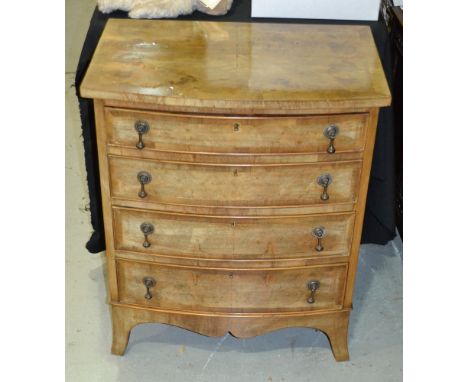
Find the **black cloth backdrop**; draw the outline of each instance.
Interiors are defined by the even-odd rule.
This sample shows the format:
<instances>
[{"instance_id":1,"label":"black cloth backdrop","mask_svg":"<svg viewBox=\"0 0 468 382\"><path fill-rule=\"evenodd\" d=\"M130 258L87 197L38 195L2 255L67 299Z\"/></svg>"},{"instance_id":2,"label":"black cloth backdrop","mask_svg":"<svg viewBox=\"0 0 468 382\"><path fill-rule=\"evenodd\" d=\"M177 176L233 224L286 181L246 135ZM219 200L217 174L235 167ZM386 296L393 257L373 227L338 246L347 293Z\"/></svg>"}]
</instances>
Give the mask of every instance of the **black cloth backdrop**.
<instances>
[{"instance_id":1,"label":"black cloth backdrop","mask_svg":"<svg viewBox=\"0 0 468 382\"><path fill-rule=\"evenodd\" d=\"M395 236L394 163L394 143L393 112L392 107L381 108L380 114L370 181L362 239L362 243L384 244ZM96 8L93 14L77 68L75 82L79 104L83 132L85 160L90 201L91 222L94 231L86 246L89 252L96 253L105 250L104 229L100 191L98 161L96 141L94 113L92 100L81 98L79 92L79 87L81 83L108 18L127 18L127 12L117 11L106 15L100 12ZM391 49L388 34L385 25L381 22L293 19L279 19L251 18L251 0L235 0L231 9L226 16L211 16L198 12L185 16L181 16L177 20L198 20L232 22L268 22L281 23L369 25L372 31L389 84L393 84L391 65Z\"/></svg>"}]
</instances>

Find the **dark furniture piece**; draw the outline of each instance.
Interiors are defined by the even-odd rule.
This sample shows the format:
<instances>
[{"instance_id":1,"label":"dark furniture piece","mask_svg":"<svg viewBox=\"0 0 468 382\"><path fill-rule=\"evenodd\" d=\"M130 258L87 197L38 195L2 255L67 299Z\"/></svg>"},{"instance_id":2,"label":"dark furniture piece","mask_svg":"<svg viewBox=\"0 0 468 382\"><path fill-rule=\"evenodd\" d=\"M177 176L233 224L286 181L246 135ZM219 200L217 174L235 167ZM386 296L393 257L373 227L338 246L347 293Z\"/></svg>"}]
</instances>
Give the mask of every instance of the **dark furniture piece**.
<instances>
[{"instance_id":1,"label":"dark furniture piece","mask_svg":"<svg viewBox=\"0 0 468 382\"><path fill-rule=\"evenodd\" d=\"M382 17L385 21L390 38L390 42L392 51L392 58L393 100L395 139L395 202L396 224L399 234L403 239L403 11L401 7L393 6L392 0L388 0L383 3L382 12Z\"/></svg>"}]
</instances>

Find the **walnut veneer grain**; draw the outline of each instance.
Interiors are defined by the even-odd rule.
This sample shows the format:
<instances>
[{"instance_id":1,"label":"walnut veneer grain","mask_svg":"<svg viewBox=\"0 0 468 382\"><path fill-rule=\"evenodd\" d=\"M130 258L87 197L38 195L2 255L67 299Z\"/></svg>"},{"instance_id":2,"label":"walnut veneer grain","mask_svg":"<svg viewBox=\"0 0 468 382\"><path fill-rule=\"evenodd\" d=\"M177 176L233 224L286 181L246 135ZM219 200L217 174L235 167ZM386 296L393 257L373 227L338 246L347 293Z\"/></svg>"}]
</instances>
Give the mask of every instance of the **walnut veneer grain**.
<instances>
[{"instance_id":1,"label":"walnut veneer grain","mask_svg":"<svg viewBox=\"0 0 468 382\"><path fill-rule=\"evenodd\" d=\"M249 260L272 260L292 258L326 258L332 256L347 256L351 245L354 221L354 213L305 215L286 217L236 217L177 214L122 208L113 208L115 250L139 252L156 255L179 256L202 259ZM153 223L154 231L149 237L150 247L143 247L144 235L139 227L145 222ZM315 227L323 227L326 231L322 244L323 249L317 250L317 239L311 234Z\"/></svg>"},{"instance_id":2,"label":"walnut veneer grain","mask_svg":"<svg viewBox=\"0 0 468 382\"><path fill-rule=\"evenodd\" d=\"M334 144L337 154L349 152L363 152L368 114L299 116L293 117L278 116L272 117L220 116L186 115L155 112L131 111L124 109L106 108L105 112L109 138L108 143L119 147L134 149L138 140L138 135L135 129L135 121L146 121L150 129L142 138L145 146L141 153L145 156L147 151L157 150L174 152L224 154L311 154L316 153L329 158L327 151L329 141L324 134L324 129L331 125L339 126L339 133Z\"/></svg>"},{"instance_id":3,"label":"walnut veneer grain","mask_svg":"<svg viewBox=\"0 0 468 382\"><path fill-rule=\"evenodd\" d=\"M174 310L205 312L254 313L292 312L326 309L338 309L342 307L347 264L324 265L298 268L237 269L190 267L175 265L162 265L155 263L137 261L117 260L117 269L119 292L119 302ZM320 279L320 287L316 294L316 302L310 305L307 300L311 293L307 285L308 281ZM150 289L153 298L145 299L146 288L142 281L143 276L154 278L156 285Z\"/></svg>"},{"instance_id":4,"label":"walnut veneer grain","mask_svg":"<svg viewBox=\"0 0 468 382\"><path fill-rule=\"evenodd\" d=\"M302 109L340 107L351 109L362 107L367 108L388 105L390 94L370 29L366 26L296 25L290 24L199 22L164 20L132 20L110 19L103 33L81 87L81 92L84 97L175 106L183 110L187 107L195 107L204 112L221 108L248 110L249 114L261 113L264 108L286 109Z\"/></svg>"},{"instance_id":5,"label":"walnut veneer grain","mask_svg":"<svg viewBox=\"0 0 468 382\"><path fill-rule=\"evenodd\" d=\"M355 203L360 179L361 161L343 162L331 162L312 164L290 164L278 166L270 165L221 165L193 163L155 161L111 156L109 160L111 191L112 197L147 202L193 206L231 206L260 207L324 205L332 203ZM332 175L332 182L328 188L329 200L324 201L320 198L324 188L317 183L318 176L328 173ZM141 186L137 178L138 173L142 171L148 172L153 179L144 187L148 195L140 199L139 194Z\"/></svg>"}]
</instances>

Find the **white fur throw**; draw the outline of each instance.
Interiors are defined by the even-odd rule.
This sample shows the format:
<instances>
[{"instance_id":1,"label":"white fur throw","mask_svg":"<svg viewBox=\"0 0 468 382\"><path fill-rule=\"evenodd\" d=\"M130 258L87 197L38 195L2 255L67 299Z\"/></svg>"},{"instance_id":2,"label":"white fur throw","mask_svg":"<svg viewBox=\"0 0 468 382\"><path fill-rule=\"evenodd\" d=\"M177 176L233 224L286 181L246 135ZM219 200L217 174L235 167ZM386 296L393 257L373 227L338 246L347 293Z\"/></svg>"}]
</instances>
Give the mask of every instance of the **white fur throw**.
<instances>
[{"instance_id":1,"label":"white fur throw","mask_svg":"<svg viewBox=\"0 0 468 382\"><path fill-rule=\"evenodd\" d=\"M99 10L104 13L109 13L115 10L119 10L128 11L131 18L174 18L181 15L189 14L196 10L215 15L222 15L227 13L231 7L233 0L223 0L212 10L208 8L199 0L97 0Z\"/></svg>"}]
</instances>

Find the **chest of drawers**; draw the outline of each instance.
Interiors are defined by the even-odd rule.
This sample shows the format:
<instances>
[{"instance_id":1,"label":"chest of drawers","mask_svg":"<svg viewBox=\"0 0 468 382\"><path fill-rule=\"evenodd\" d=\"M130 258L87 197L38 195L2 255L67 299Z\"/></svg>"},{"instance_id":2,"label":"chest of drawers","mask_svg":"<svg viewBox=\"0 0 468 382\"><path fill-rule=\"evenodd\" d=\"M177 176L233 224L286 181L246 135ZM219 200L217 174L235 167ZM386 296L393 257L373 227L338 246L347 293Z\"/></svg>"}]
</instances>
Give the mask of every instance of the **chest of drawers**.
<instances>
[{"instance_id":1,"label":"chest of drawers","mask_svg":"<svg viewBox=\"0 0 468 382\"><path fill-rule=\"evenodd\" d=\"M142 323L166 323L211 336L231 335L244 338L287 327L311 327L327 333L336 360L348 360L347 333L379 107L390 103L390 94L370 30L363 26L342 26L126 20L109 19L80 89L82 96L94 99L107 255L109 299L112 311L114 354L124 354L132 327Z\"/></svg>"}]
</instances>

